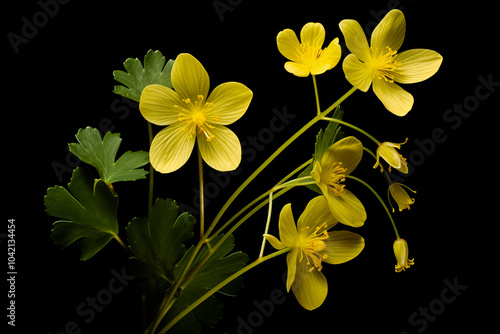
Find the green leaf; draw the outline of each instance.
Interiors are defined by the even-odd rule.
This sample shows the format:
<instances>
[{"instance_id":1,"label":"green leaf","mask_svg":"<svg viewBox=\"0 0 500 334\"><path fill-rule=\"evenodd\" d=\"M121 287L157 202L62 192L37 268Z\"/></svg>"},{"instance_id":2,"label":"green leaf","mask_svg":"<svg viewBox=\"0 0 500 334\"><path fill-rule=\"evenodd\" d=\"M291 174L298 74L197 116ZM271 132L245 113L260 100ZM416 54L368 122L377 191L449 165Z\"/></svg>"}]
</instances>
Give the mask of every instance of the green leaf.
<instances>
[{"instance_id":1,"label":"green leaf","mask_svg":"<svg viewBox=\"0 0 500 334\"><path fill-rule=\"evenodd\" d=\"M315 150L313 156L313 160L309 166L303 171L299 175L299 177L309 176L311 172L316 161L321 161L322 158L327 149L336 142L344 137L344 133L341 129L341 126L337 123L333 122L329 122L329 123L325 130L322 129L321 128L316 137ZM332 117L337 119L342 120L344 112L340 105L334 110ZM319 188L316 184L311 185L307 185L308 188L320 194L323 194Z\"/></svg>"},{"instance_id":2,"label":"green leaf","mask_svg":"<svg viewBox=\"0 0 500 334\"><path fill-rule=\"evenodd\" d=\"M120 134L114 134L108 131L102 140L98 130L94 128L88 127L79 130L76 136L78 143L69 143L69 150L84 162L91 165L96 168L101 179L110 184L121 181L133 181L139 179L144 179L148 172L142 169L136 169L145 165L149 162L148 152L142 151L133 152L129 151L125 153L115 162L116 155L121 142Z\"/></svg>"},{"instance_id":3,"label":"green leaf","mask_svg":"<svg viewBox=\"0 0 500 334\"><path fill-rule=\"evenodd\" d=\"M228 277L244 267L248 261L248 256L241 252L237 252L230 254L234 247L234 238L231 234L214 253L201 269L197 273L185 288L181 292L179 297L173 305L162 321L162 325L165 326L188 306L198 299L211 289ZM201 331L201 323L212 328L218 320L222 317L222 304L213 294L170 329L171 333L197 333ZM238 277L218 292L228 295L235 295L242 284L242 277ZM194 247L192 247L186 253L182 259L178 263L174 272L175 278L177 278L194 251ZM207 255L209 251L207 247L203 246L190 267L188 272L196 265ZM209 244L212 248L218 243L222 236L210 240Z\"/></svg>"},{"instance_id":4,"label":"green leaf","mask_svg":"<svg viewBox=\"0 0 500 334\"><path fill-rule=\"evenodd\" d=\"M59 245L64 248L77 241L81 247L81 260L88 260L103 248L118 232L117 209L118 199L103 180L93 180L90 172L86 169L79 167L74 170L70 183L68 185L69 192L64 187L56 186L48 189L44 200L47 214L64 220L54 222L51 236L55 244Z\"/></svg>"},{"instance_id":5,"label":"green leaf","mask_svg":"<svg viewBox=\"0 0 500 334\"><path fill-rule=\"evenodd\" d=\"M178 214L179 208L175 201L169 199L165 200L159 198L155 203L150 213L149 220L144 218L134 218L126 228L131 251L135 254L131 260L134 268L138 276L142 278L141 284L147 293L154 294L164 293L172 284L174 280L174 271L175 265L180 258L186 253L186 249L183 243L190 239L194 235L193 228L196 222L195 218L191 215L187 213Z\"/></svg>"},{"instance_id":6,"label":"green leaf","mask_svg":"<svg viewBox=\"0 0 500 334\"><path fill-rule=\"evenodd\" d=\"M116 70L113 73L115 80L125 85L126 86L114 86L114 93L118 94L138 102L140 101L140 97L144 88L151 84L159 84L167 87L172 88L171 77L171 72L174 60L170 59L167 63L165 58L160 51L149 50L144 59L144 68L142 65L140 60L136 58L129 58L124 62L124 66L127 72Z\"/></svg>"}]
</instances>

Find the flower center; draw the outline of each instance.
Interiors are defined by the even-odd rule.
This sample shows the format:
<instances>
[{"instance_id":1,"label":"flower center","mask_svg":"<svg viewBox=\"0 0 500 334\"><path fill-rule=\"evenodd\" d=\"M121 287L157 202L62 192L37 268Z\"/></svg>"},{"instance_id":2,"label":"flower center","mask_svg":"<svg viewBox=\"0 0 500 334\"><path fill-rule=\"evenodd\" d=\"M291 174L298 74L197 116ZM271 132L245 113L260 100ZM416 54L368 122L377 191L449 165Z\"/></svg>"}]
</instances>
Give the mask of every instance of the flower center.
<instances>
[{"instance_id":1,"label":"flower center","mask_svg":"<svg viewBox=\"0 0 500 334\"><path fill-rule=\"evenodd\" d=\"M311 67L315 65L323 50L323 49L304 44L300 44L301 48L301 51L303 55L303 62L307 65Z\"/></svg>"},{"instance_id":2,"label":"flower center","mask_svg":"<svg viewBox=\"0 0 500 334\"><path fill-rule=\"evenodd\" d=\"M196 133L203 133L208 141L211 141L215 136L211 130L215 127L209 123L208 118L212 118L212 121L218 122L221 118L217 115L211 116L206 113L213 107L213 103L203 103L204 97L203 95L197 95L198 100L193 103L190 98L182 99L182 101L186 104L181 106L176 105L174 106L182 111L178 115L178 121L187 123L180 131L189 131L190 136Z\"/></svg>"},{"instance_id":3,"label":"flower center","mask_svg":"<svg viewBox=\"0 0 500 334\"><path fill-rule=\"evenodd\" d=\"M342 162L338 162L331 165L328 170L324 173L325 177L322 181L327 185L329 189L333 194L337 196L345 192L344 188L345 184L340 184L345 181L345 173L348 169L341 167Z\"/></svg>"},{"instance_id":4,"label":"flower center","mask_svg":"<svg viewBox=\"0 0 500 334\"><path fill-rule=\"evenodd\" d=\"M329 238L328 232L326 230L327 226L326 222L320 226L315 228L315 231L309 234L309 226L301 230L301 235L299 241L299 246L302 252L299 261L300 263L305 256L307 261L307 265L311 267L309 271L312 272L316 267L320 272L323 267L321 263L324 259L328 258L326 254L321 254L320 252L326 249L326 245L324 241Z\"/></svg>"},{"instance_id":5,"label":"flower center","mask_svg":"<svg viewBox=\"0 0 500 334\"><path fill-rule=\"evenodd\" d=\"M395 72L396 68L402 65L402 63L396 61L397 51L392 50L388 45L387 48L388 52L379 56L378 58L373 59L372 66L376 74L379 79L383 79L389 83L393 83L395 78ZM372 54L379 50L371 48Z\"/></svg>"}]
</instances>

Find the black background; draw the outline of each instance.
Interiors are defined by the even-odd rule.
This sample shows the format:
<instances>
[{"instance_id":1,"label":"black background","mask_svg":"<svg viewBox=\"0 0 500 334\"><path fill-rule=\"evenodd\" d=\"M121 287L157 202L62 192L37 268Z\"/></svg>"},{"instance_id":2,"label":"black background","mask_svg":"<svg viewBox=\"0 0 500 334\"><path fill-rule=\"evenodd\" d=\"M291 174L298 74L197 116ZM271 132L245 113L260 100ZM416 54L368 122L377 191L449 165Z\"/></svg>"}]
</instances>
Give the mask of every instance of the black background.
<instances>
[{"instance_id":1,"label":"black background","mask_svg":"<svg viewBox=\"0 0 500 334\"><path fill-rule=\"evenodd\" d=\"M120 151L148 149L147 127L136 106L113 94L113 69L123 69L123 61L129 57L142 59L149 49L159 50L169 59L182 52L192 53L208 70L212 87L231 80L246 84L255 95L244 117L230 127L248 146L250 136L259 138L259 130L268 127L276 109L295 116L283 130L274 134L250 162L243 160L240 174L231 176L228 186L215 188L206 209L208 222L240 183L290 136L315 115L315 104L311 78L297 78L283 70L285 58L277 51L275 39L278 32L288 27L298 32L306 22L321 22L326 28L326 43L336 37L344 40L337 23L351 17L370 31L391 7L404 10L408 29L402 49L427 48L441 53L445 59L438 73L425 82L403 87L415 96L414 108L404 119L388 113L370 89L368 93L357 92L343 104L347 119L383 141L401 142L410 138L401 151L414 166L404 182L418 191L412 210L394 214L400 233L408 242L416 264L404 273L395 273L392 246L395 236L382 208L367 189L350 181L347 186L364 202L369 216L364 226L355 231L364 237L367 245L359 257L345 264L323 268L330 287L326 302L313 313L302 309L292 294L286 294L282 276L287 271L284 257L272 260L245 275L245 287L236 298L223 297L225 316L210 333L254 333L295 332L298 328L329 333L360 333L376 331L387 333L444 333L472 326L477 333L491 329L497 297L496 261L497 189L495 133L500 87L480 88L480 77L500 82L498 67L498 19L492 2L442 3L416 0L349 2L232 1L231 9L219 15L212 1L110 1L98 4L72 0L53 9L52 17L36 15L42 10L38 1L4 4L3 56L4 97L2 134L4 195L2 233L6 232L7 218L16 219L16 332L60 333L68 322L75 321L83 333L140 333L140 293L132 282L87 324L76 312L77 306L107 287L113 269L119 271L127 264L126 254L114 241L90 261L80 262L76 246L61 251L50 239L51 224L56 220L44 213L43 198L48 187L68 184L71 173L56 174L53 164L74 165L65 148L79 128L91 126L120 132L123 139ZM227 214L235 211L312 155L317 125L289 148L242 195ZM171 198L195 207L194 188L198 185L195 154L181 170L171 175L157 175L155 197ZM125 238L123 227L135 216L144 216L147 205L147 180L115 185L120 197L120 235ZM235 233L237 247L254 259L258 254L266 212L261 211ZM350 88L340 65L318 77L319 94L324 109ZM291 201L297 218L313 194L300 188L275 201L274 223L282 206ZM373 160L367 155L354 174L370 182L385 198L385 179L371 168ZM23 17L32 22L35 15L40 21L36 32L15 50L7 37L9 33L22 35ZM439 302L448 280L467 287L450 303ZM281 292L285 294L267 315L257 315L257 304ZM471 111L464 117L446 110L466 103ZM431 306L437 314L427 318L417 314ZM428 144L437 130L441 143ZM3 310L8 303L5 290L1 292ZM238 318L254 325L240 329ZM490 95L482 101L474 97L478 92ZM7 262L5 242L2 238L3 262ZM211 170L207 167L205 174L209 183ZM417 143L427 143L427 153ZM365 145L373 144L360 135ZM276 222L271 232L277 234Z\"/></svg>"}]
</instances>

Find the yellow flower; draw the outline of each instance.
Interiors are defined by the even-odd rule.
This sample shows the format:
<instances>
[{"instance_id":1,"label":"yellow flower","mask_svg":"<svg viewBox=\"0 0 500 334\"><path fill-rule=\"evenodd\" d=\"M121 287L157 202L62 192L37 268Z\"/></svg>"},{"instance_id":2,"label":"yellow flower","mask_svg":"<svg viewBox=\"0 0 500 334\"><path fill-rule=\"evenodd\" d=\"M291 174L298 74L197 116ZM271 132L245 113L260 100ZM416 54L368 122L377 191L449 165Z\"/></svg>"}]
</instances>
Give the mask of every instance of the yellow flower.
<instances>
[{"instance_id":1,"label":"yellow flower","mask_svg":"<svg viewBox=\"0 0 500 334\"><path fill-rule=\"evenodd\" d=\"M376 163L373 168L379 167L379 160L381 156L389 165L389 171L391 171L391 166L403 173L408 173L408 168L406 160L396 149L400 149L402 145L406 143L407 139L402 143L396 144L398 143L385 142L381 143L377 149L377 154ZM381 172L383 172L383 168L380 164Z\"/></svg>"},{"instance_id":2,"label":"yellow flower","mask_svg":"<svg viewBox=\"0 0 500 334\"><path fill-rule=\"evenodd\" d=\"M408 257L409 251L407 242L403 239L398 239L394 242L393 247L394 253L397 260L397 264L395 267L395 271L398 272L404 271L409 268L410 268L411 265L414 265L414 259L409 260Z\"/></svg>"},{"instance_id":3,"label":"yellow flower","mask_svg":"<svg viewBox=\"0 0 500 334\"><path fill-rule=\"evenodd\" d=\"M360 141L354 137L350 136L342 139L331 146L325 151L321 161L316 161L310 174L325 197L331 212L336 219L344 224L356 227L362 226L366 218L366 212L363 205L353 193L346 189L344 184L345 176L351 173L359 163L362 157L363 147Z\"/></svg>"},{"instance_id":4,"label":"yellow flower","mask_svg":"<svg viewBox=\"0 0 500 334\"><path fill-rule=\"evenodd\" d=\"M371 46L369 46L363 30L356 20L342 20L339 25L345 38L348 49L352 52L344 59L343 68L347 79L354 87L366 92L372 83L374 92L388 110L398 116L404 116L411 110L414 100L412 95L399 86L395 82L406 84L421 82L427 79L436 73L442 62L442 56L437 52L426 49L415 49L398 53L405 36L406 25L404 14L398 10L392 10L384 17L374 30L371 39Z\"/></svg>"},{"instance_id":5,"label":"yellow flower","mask_svg":"<svg viewBox=\"0 0 500 334\"><path fill-rule=\"evenodd\" d=\"M414 191L405 185L397 182L390 184L388 191L388 197L389 197L389 193L391 194L394 200L395 200L399 207L399 211L401 211L405 209L410 209L410 205L414 203L415 199L409 197L408 193L402 188L403 186L414 193L416 193L416 191ZM393 212L395 211L391 203L391 206L393 210ZM389 203L391 202L389 198Z\"/></svg>"},{"instance_id":6,"label":"yellow flower","mask_svg":"<svg viewBox=\"0 0 500 334\"><path fill-rule=\"evenodd\" d=\"M334 39L327 48L322 49L325 38L325 30L322 24L318 23L307 23L302 29L300 34L301 40L300 43L294 31L290 29L286 29L278 33L277 38L277 45L280 53L291 61L285 63L285 69L289 72L300 77L306 77L310 74L315 75L321 74L328 70L332 69L340 60L341 50L338 37Z\"/></svg>"},{"instance_id":7,"label":"yellow flower","mask_svg":"<svg viewBox=\"0 0 500 334\"><path fill-rule=\"evenodd\" d=\"M241 160L241 145L237 136L225 126L233 123L241 117L246 111L254 93L243 84L235 82L227 82L216 87L209 96L209 76L202 64L190 54L180 54L175 61L172 69L171 76L173 90L161 85L149 85L142 92L139 108L141 113L145 119L154 124L168 127L159 132L152 141L150 152L150 160L153 167L161 173L170 173L182 167L190 156L197 139L202 159L214 169L221 171L229 171L237 168Z\"/></svg>"},{"instance_id":8,"label":"yellow flower","mask_svg":"<svg viewBox=\"0 0 500 334\"><path fill-rule=\"evenodd\" d=\"M273 236L266 234L265 236L272 246L278 250L290 247L291 251L287 255L288 272L287 277L287 292L291 288L300 304L307 310L312 310L320 306L325 299L328 291L327 280L321 271L323 262L330 264L341 264L354 258L364 249L364 239L356 233L345 231L327 231L339 223L331 214L324 196L318 196L311 200L298 220L297 225L295 223L290 203L284 206L279 216L279 228L280 240Z\"/></svg>"}]
</instances>

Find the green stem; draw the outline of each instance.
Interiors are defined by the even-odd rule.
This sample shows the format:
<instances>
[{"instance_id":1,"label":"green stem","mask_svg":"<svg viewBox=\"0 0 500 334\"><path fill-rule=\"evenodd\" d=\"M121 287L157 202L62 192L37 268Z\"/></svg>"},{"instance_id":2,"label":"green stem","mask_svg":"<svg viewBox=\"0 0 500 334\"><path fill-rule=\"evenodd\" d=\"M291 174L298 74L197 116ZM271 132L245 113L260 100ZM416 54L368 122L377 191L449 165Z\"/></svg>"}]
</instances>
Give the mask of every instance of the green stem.
<instances>
[{"instance_id":1,"label":"green stem","mask_svg":"<svg viewBox=\"0 0 500 334\"><path fill-rule=\"evenodd\" d=\"M316 79L315 75L312 75L313 82L315 94L316 103L317 107L317 115L319 115L321 113L319 97L317 86Z\"/></svg>"},{"instance_id":2,"label":"green stem","mask_svg":"<svg viewBox=\"0 0 500 334\"><path fill-rule=\"evenodd\" d=\"M369 138L377 144L377 146L381 145L381 142L380 142L374 137L365 131L358 127L354 125L344 121L334 118L327 117L323 117L323 121L324 120L337 123L351 128L363 134Z\"/></svg>"},{"instance_id":3,"label":"green stem","mask_svg":"<svg viewBox=\"0 0 500 334\"><path fill-rule=\"evenodd\" d=\"M185 309L178 315L167 324L158 334L164 334L171 328L181 319L188 314L195 308L216 292L235 279L260 264L268 260L290 251L292 248L286 248L270 254L264 257L259 258L250 264L245 267L241 269L218 284Z\"/></svg>"},{"instance_id":4,"label":"green stem","mask_svg":"<svg viewBox=\"0 0 500 334\"><path fill-rule=\"evenodd\" d=\"M200 150L199 145L197 145L198 149L199 180L200 188L199 186L200 196L200 239L202 239L204 235L204 220L205 216L204 211L205 206L204 203L204 191L203 170L203 161Z\"/></svg>"},{"instance_id":5,"label":"green stem","mask_svg":"<svg viewBox=\"0 0 500 334\"><path fill-rule=\"evenodd\" d=\"M380 196L369 184L362 180L358 178L351 175L347 175L344 177L351 179L352 179L362 184L370 190L376 197L382 205L384 208L391 222L396 235L396 238L399 239L399 234L397 230L395 222L390 211L385 203Z\"/></svg>"},{"instance_id":6,"label":"green stem","mask_svg":"<svg viewBox=\"0 0 500 334\"><path fill-rule=\"evenodd\" d=\"M330 112L346 99L358 89L356 87L352 87L352 88L328 108L323 112L319 114L310 121L299 130L283 144L260 166L248 177L232 195L227 201L221 209L213 220L211 225L207 231L207 235L209 235L227 209L238 196L254 178L258 175L285 149L292 143L301 135L313 125L326 116Z\"/></svg>"}]
</instances>

